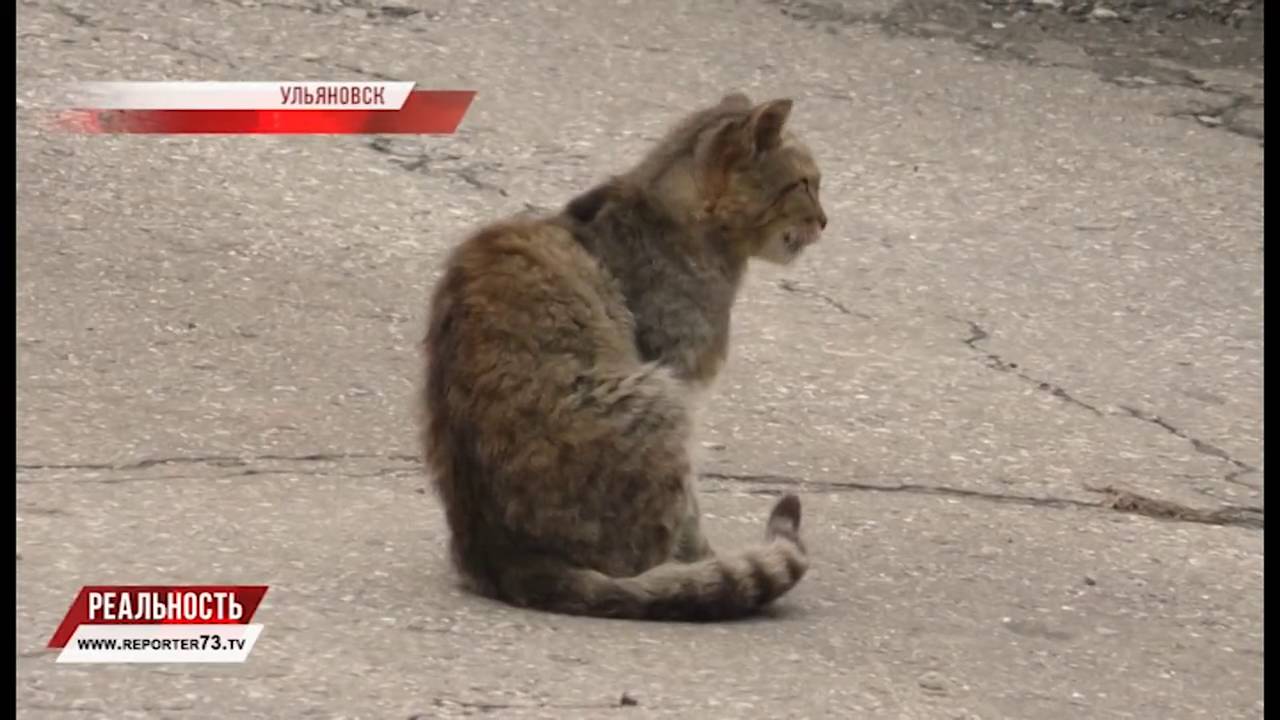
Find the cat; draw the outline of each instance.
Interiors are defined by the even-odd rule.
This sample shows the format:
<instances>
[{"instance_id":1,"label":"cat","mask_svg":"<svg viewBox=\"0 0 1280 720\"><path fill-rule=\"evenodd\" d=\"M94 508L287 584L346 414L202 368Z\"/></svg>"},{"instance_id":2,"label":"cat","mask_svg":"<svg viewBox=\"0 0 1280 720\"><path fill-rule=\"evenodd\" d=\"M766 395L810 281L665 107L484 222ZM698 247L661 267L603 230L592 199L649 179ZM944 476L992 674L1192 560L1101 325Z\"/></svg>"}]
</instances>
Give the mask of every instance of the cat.
<instances>
[{"instance_id":1,"label":"cat","mask_svg":"<svg viewBox=\"0 0 1280 720\"><path fill-rule=\"evenodd\" d=\"M757 104L735 92L682 120L635 166L573 199L556 214L512 219L479 229L453 250L430 299L421 429L424 455L449 526L452 562L474 591L518 606L568 614L629 619L712 621L752 615L794 587L808 570L808 555L799 534L801 507L798 497L787 493L771 508L762 543L737 553L715 554L702 533L690 454L691 398L707 388L720 370L728 348L731 308L750 259L789 264L819 239L828 221L819 200L820 172L809 149L786 127L794 103L786 98Z\"/></svg>"}]
</instances>

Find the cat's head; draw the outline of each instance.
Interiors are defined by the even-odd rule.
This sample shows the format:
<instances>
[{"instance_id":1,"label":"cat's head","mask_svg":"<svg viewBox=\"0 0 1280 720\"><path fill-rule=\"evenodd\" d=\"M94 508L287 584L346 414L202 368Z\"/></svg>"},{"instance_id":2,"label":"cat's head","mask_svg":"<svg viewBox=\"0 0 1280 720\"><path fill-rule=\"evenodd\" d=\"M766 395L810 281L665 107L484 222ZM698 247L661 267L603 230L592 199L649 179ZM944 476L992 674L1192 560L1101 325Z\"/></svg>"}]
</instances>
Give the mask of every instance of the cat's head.
<instances>
[{"instance_id":1,"label":"cat's head","mask_svg":"<svg viewBox=\"0 0 1280 720\"><path fill-rule=\"evenodd\" d=\"M711 113L693 148L694 173L699 176L697 187L704 217L722 230L724 241L733 243L739 254L780 264L790 263L819 238L828 221L820 199L821 173L810 151L786 126L794 103L785 98L754 104L744 95L735 93L725 97Z\"/></svg>"},{"instance_id":2,"label":"cat's head","mask_svg":"<svg viewBox=\"0 0 1280 720\"><path fill-rule=\"evenodd\" d=\"M727 245L730 253L742 259L755 258L787 265L819 239L828 222L819 197L821 174L809 149L786 127L793 101L781 98L756 105L741 93L726 95L718 104L694 113L675 126L631 171L574 199L565 207L564 215L579 223L591 223L616 193L635 187L679 223L691 223L709 231L698 235L710 242Z\"/></svg>"}]
</instances>

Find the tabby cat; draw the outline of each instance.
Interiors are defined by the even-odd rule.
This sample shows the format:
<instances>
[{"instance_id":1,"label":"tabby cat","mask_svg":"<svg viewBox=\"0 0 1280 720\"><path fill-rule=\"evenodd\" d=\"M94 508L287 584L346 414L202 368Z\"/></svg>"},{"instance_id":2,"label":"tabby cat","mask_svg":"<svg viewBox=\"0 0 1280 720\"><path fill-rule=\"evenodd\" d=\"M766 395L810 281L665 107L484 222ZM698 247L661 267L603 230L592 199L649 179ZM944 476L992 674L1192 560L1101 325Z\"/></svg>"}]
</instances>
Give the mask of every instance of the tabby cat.
<instances>
[{"instance_id":1,"label":"tabby cat","mask_svg":"<svg viewBox=\"0 0 1280 720\"><path fill-rule=\"evenodd\" d=\"M785 99L756 104L737 92L679 122L638 165L572 200L552 217L510 219L478 230L453 251L431 299L427 337L422 433L425 456L449 524L453 563L476 591L515 605L571 614L635 619L718 620L750 615L796 586L809 565L800 536L800 499L788 493L775 504L765 526L763 543L733 554L714 554L701 530L690 454L691 400L716 377L727 352L731 307L750 258L789 264L817 239L828 222L819 200L820 173L810 152L786 127L793 103Z\"/></svg>"}]
</instances>

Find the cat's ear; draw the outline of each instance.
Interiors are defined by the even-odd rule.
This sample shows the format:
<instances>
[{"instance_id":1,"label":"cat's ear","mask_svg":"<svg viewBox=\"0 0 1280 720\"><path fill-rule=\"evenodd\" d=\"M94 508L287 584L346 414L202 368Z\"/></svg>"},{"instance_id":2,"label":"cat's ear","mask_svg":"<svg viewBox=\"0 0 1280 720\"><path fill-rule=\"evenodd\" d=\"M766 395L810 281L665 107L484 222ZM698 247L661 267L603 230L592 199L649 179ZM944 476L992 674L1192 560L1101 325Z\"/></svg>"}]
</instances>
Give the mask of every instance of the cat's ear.
<instances>
[{"instance_id":1,"label":"cat's ear","mask_svg":"<svg viewBox=\"0 0 1280 720\"><path fill-rule=\"evenodd\" d=\"M790 114L793 104L792 99L777 99L761 104L752 110L747 120L746 128L747 136L756 154L776 148L781 142L782 130Z\"/></svg>"},{"instance_id":2,"label":"cat's ear","mask_svg":"<svg viewBox=\"0 0 1280 720\"><path fill-rule=\"evenodd\" d=\"M727 176L736 169L740 170L762 153L780 145L782 130L790 113L793 102L789 99L777 99L752 107L744 93L732 93L723 99L721 103L744 102L743 110L749 110L745 119L736 120L722 127L706 150L704 165L712 177L710 195L714 197L725 185Z\"/></svg>"}]
</instances>

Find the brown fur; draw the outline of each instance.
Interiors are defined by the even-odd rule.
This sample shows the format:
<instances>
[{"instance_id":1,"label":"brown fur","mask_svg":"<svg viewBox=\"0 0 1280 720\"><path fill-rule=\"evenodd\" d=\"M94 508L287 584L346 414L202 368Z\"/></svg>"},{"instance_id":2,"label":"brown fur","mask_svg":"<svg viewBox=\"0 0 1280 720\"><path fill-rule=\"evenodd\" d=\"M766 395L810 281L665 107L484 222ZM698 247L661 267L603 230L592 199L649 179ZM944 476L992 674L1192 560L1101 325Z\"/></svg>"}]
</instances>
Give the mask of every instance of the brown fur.
<instances>
[{"instance_id":1,"label":"brown fur","mask_svg":"<svg viewBox=\"0 0 1280 720\"><path fill-rule=\"evenodd\" d=\"M731 307L749 257L789 262L816 238L827 221L818 200L818 171L807 150L783 129L792 105L783 99L756 106L737 93L685 119L633 169L576 198L554 217L506 221L478 231L454 250L432 298L427 336L423 436L425 454L450 528L453 563L478 591L513 604L568 613L627 618L709 620L749 615L798 583L809 563L799 536L800 500L788 494L774 506L761 545L730 555L713 554L699 528L693 470L687 449L690 433L689 392L712 382L727 353Z\"/></svg>"}]
</instances>

